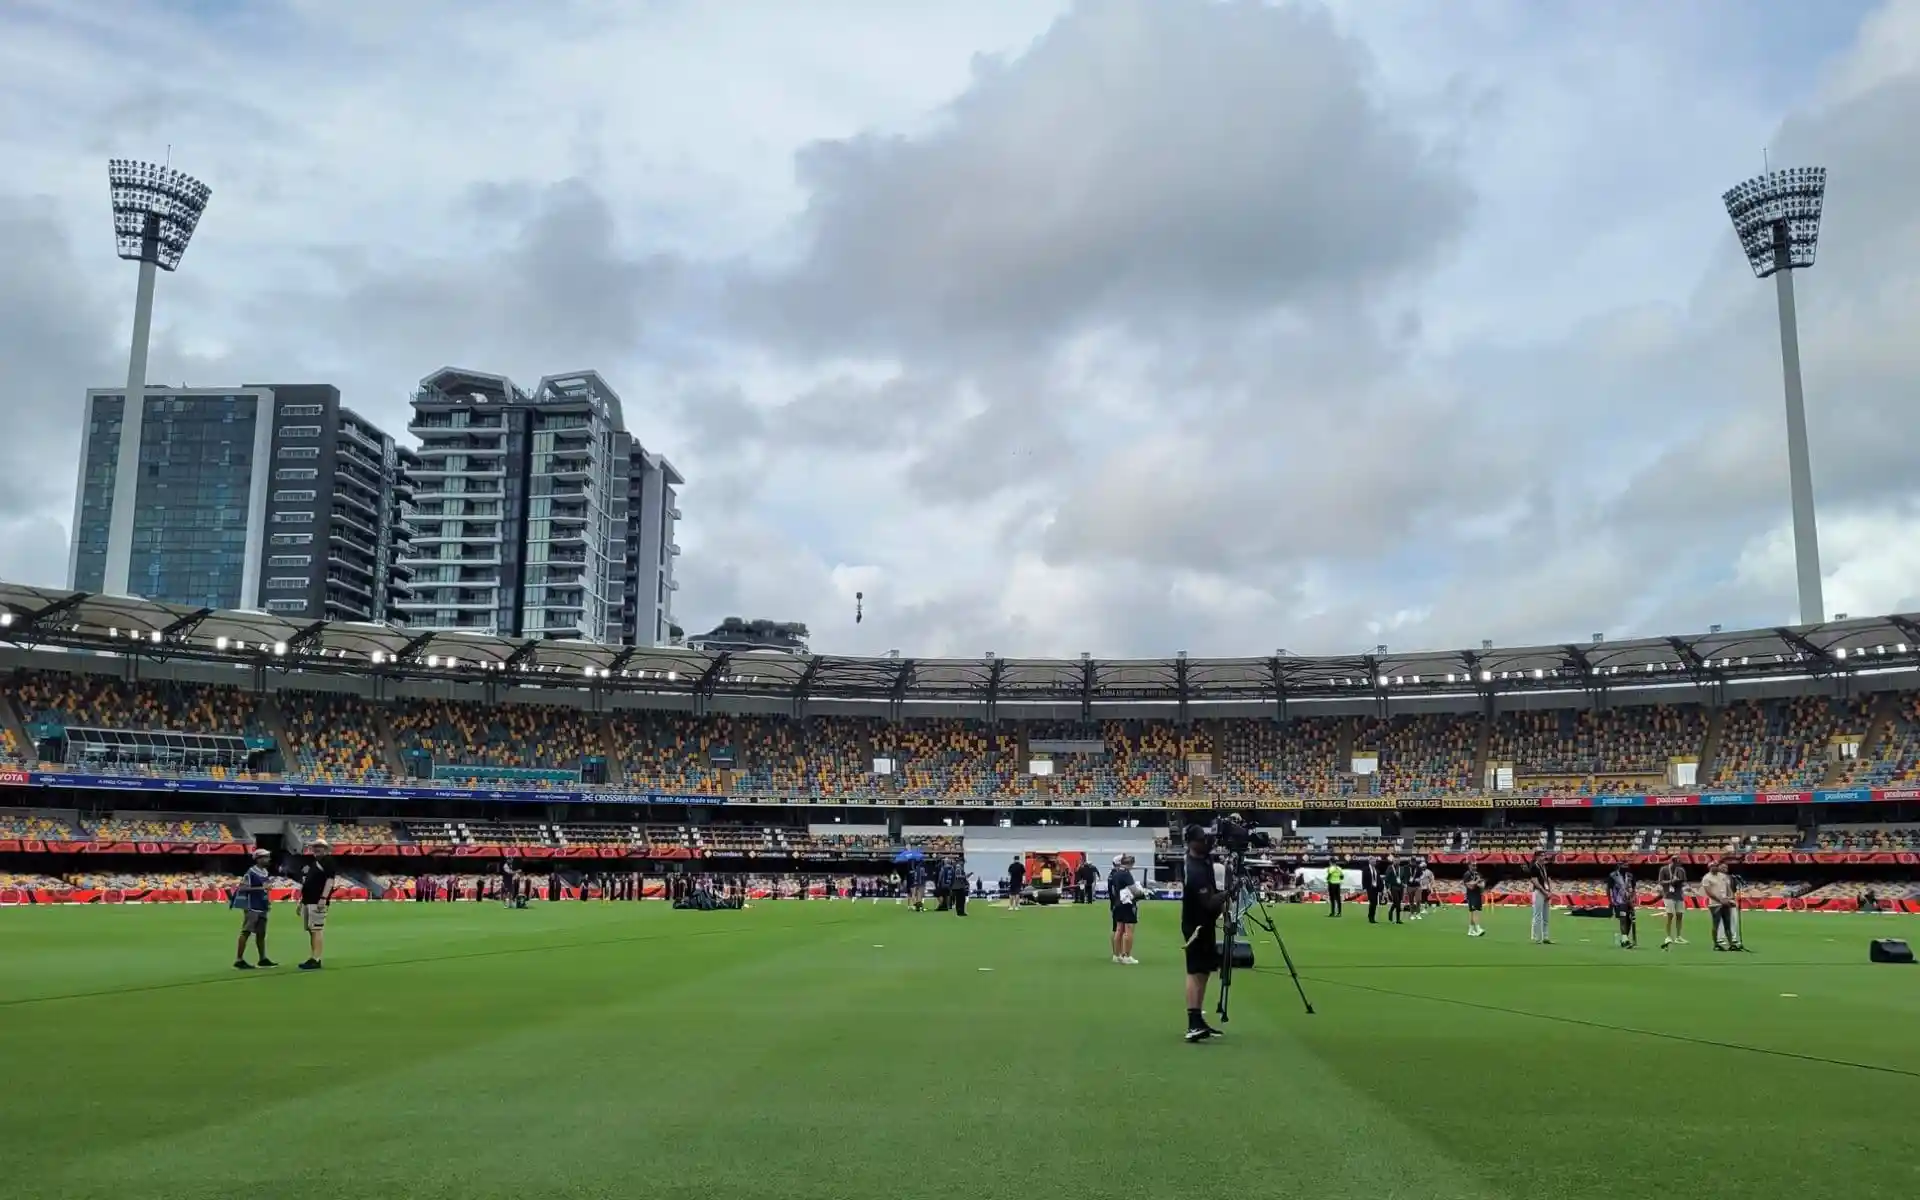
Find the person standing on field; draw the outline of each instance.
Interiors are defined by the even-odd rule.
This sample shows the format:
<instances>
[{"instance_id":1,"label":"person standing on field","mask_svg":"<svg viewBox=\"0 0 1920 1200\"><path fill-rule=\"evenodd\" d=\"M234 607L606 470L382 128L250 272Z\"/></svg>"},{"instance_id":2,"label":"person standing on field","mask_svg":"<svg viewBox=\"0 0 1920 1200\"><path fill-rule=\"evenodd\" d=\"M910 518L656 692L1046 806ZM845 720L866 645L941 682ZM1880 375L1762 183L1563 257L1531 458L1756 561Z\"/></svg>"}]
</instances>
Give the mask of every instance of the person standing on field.
<instances>
[{"instance_id":1,"label":"person standing on field","mask_svg":"<svg viewBox=\"0 0 1920 1200\"><path fill-rule=\"evenodd\" d=\"M1545 850L1536 848L1526 871L1530 882L1532 914L1531 940L1538 944L1551 944L1549 924L1552 882L1548 871Z\"/></svg>"},{"instance_id":2,"label":"person standing on field","mask_svg":"<svg viewBox=\"0 0 1920 1200\"><path fill-rule=\"evenodd\" d=\"M1686 945L1688 941L1682 936L1687 880L1686 870L1678 853L1674 853L1662 867L1657 879L1664 913L1664 934L1661 948L1664 950L1675 944Z\"/></svg>"},{"instance_id":3,"label":"person standing on field","mask_svg":"<svg viewBox=\"0 0 1920 1200\"><path fill-rule=\"evenodd\" d=\"M1469 860L1462 882L1468 916L1468 937L1484 937L1485 931L1481 921L1486 885L1486 881L1475 862Z\"/></svg>"},{"instance_id":4,"label":"person standing on field","mask_svg":"<svg viewBox=\"0 0 1920 1200\"><path fill-rule=\"evenodd\" d=\"M1701 887L1709 905L1715 951L1731 951L1741 949L1736 923L1735 910L1737 902L1734 880L1728 871L1726 861L1716 860L1702 880Z\"/></svg>"},{"instance_id":5,"label":"person standing on field","mask_svg":"<svg viewBox=\"0 0 1920 1200\"><path fill-rule=\"evenodd\" d=\"M310 939L310 958L297 965L300 970L319 970L322 966L325 926L335 872L329 844L318 838L308 843L300 881L301 897L298 912Z\"/></svg>"},{"instance_id":6,"label":"person standing on field","mask_svg":"<svg viewBox=\"0 0 1920 1200\"><path fill-rule=\"evenodd\" d=\"M1132 855L1117 856L1107 881L1112 919L1111 954L1113 962L1126 965L1138 965L1132 953L1135 930L1138 918L1136 881L1132 871L1135 860Z\"/></svg>"},{"instance_id":7,"label":"person standing on field","mask_svg":"<svg viewBox=\"0 0 1920 1200\"><path fill-rule=\"evenodd\" d=\"M267 924L271 909L269 861L271 853L263 848L257 848L253 851L251 864L244 877L242 885L235 889L235 900L243 909L243 923L237 945L234 965L236 969L253 969L255 965L246 961L245 952L248 936L254 937L259 968L270 968L277 965L268 957L266 943Z\"/></svg>"}]
</instances>

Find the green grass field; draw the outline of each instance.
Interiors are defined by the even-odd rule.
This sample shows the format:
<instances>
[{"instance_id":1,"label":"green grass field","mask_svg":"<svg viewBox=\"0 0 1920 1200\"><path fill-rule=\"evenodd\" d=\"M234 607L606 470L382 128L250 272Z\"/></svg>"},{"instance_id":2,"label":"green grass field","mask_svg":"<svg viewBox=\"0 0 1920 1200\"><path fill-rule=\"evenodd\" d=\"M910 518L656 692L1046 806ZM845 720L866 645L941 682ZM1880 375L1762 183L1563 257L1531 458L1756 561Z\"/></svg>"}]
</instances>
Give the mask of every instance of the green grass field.
<instances>
[{"instance_id":1,"label":"green grass field","mask_svg":"<svg viewBox=\"0 0 1920 1200\"><path fill-rule=\"evenodd\" d=\"M1492 913L1493 937L1470 941L1455 910L1397 929L1285 908L1283 926L1319 1013L1305 1017L1286 977L1263 970L1239 975L1228 1040L1185 1046L1172 905L1148 905L1133 969L1107 961L1105 911L977 909L965 920L871 904L787 903L734 913L674 913L661 906L342 905L334 911L326 971L296 974L303 949L290 908L274 914L275 972L236 973L228 965L239 915L205 906L0 910L0 1194L11 1198L312 1197L1001 1197L1096 1192L1151 1197L1609 1197L1637 1194L1886 1197L1920 1195L1920 969L1866 964L1867 939L1920 931L1907 917L1748 916L1749 957L1711 954L1702 917L1683 951L1614 949L1607 922L1556 918L1557 946L1528 945L1523 909Z\"/></svg>"}]
</instances>

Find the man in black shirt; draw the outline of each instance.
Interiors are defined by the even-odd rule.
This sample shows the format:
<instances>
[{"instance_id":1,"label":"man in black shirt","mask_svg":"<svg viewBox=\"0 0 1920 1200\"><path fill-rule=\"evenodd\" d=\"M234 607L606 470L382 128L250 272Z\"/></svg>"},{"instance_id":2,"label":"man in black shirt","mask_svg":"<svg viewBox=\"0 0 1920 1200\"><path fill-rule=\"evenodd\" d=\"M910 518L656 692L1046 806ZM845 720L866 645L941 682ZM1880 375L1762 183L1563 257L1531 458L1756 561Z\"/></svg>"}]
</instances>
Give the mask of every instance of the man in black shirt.
<instances>
[{"instance_id":1,"label":"man in black shirt","mask_svg":"<svg viewBox=\"0 0 1920 1200\"><path fill-rule=\"evenodd\" d=\"M1185 995L1188 1017L1187 1042L1202 1042L1221 1033L1207 1024L1203 1016L1208 979L1220 966L1216 924L1229 897L1218 885L1210 855L1211 839L1203 827L1192 823L1183 830L1186 850L1181 913L1181 930L1185 945L1186 978Z\"/></svg>"},{"instance_id":2,"label":"man in black shirt","mask_svg":"<svg viewBox=\"0 0 1920 1200\"><path fill-rule=\"evenodd\" d=\"M1111 953L1113 962L1128 965L1138 965L1132 953L1133 941L1138 918L1136 884L1132 869L1135 860L1130 854L1115 857L1113 868L1108 877L1109 900L1112 919Z\"/></svg>"},{"instance_id":3,"label":"man in black shirt","mask_svg":"<svg viewBox=\"0 0 1920 1200\"><path fill-rule=\"evenodd\" d=\"M1017 910L1025 882L1026 870L1024 863L1016 858L1008 867L1008 906L1010 911Z\"/></svg>"},{"instance_id":4,"label":"man in black shirt","mask_svg":"<svg viewBox=\"0 0 1920 1200\"><path fill-rule=\"evenodd\" d=\"M335 873L330 847L324 840L316 839L307 844L300 880L301 895L298 910L303 926L310 936L310 958L297 965L299 970L316 970L322 967L325 922Z\"/></svg>"}]
</instances>

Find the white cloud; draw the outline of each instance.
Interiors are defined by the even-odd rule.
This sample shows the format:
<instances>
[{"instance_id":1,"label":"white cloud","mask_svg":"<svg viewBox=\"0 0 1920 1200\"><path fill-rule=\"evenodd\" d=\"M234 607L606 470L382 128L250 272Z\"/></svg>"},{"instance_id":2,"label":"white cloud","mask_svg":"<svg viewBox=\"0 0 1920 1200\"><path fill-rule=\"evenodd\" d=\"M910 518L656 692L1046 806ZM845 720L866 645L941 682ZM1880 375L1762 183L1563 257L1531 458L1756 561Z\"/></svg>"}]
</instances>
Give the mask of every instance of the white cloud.
<instances>
[{"instance_id":1,"label":"white cloud","mask_svg":"<svg viewBox=\"0 0 1920 1200\"><path fill-rule=\"evenodd\" d=\"M1802 323L1832 607L1856 613L1912 604L1914 469L1904 436L1920 354L1908 333L1916 292L1920 4L1702 4L1542 8L1519 0L1314 8L1174 0L1083 3L615 4L294 3L173 8L120 0L23 0L0 13L0 111L40 115L0 127L0 411L0 575L46 583L63 577L81 392L121 375L132 278L107 247L101 157L166 153L215 185L213 208L180 273L163 281L156 331L156 380L330 379L367 413L397 427L411 382L450 360L524 376L594 365L616 382L636 432L688 473L680 613L690 626L734 615L806 620L827 649L919 653L1226 653L1569 639L1789 619L1793 604L1770 291L1747 277L1716 199L1772 146L1778 161L1823 161L1835 180L1820 265L1802 281Z\"/></svg>"}]
</instances>

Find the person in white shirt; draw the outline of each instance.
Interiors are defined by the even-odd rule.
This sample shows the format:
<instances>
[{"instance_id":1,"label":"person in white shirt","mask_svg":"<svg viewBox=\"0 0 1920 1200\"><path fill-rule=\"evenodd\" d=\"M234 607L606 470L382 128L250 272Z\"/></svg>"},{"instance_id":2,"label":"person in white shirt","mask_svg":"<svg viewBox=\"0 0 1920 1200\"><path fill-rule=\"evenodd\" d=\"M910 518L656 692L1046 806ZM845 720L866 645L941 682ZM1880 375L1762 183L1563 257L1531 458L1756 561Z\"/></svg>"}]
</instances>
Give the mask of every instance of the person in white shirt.
<instances>
[{"instance_id":1,"label":"person in white shirt","mask_svg":"<svg viewBox=\"0 0 1920 1200\"><path fill-rule=\"evenodd\" d=\"M1717 860L1701 880L1701 888L1708 902L1711 917L1715 950L1722 951L1742 949L1735 921L1737 899L1734 882L1724 860Z\"/></svg>"}]
</instances>

